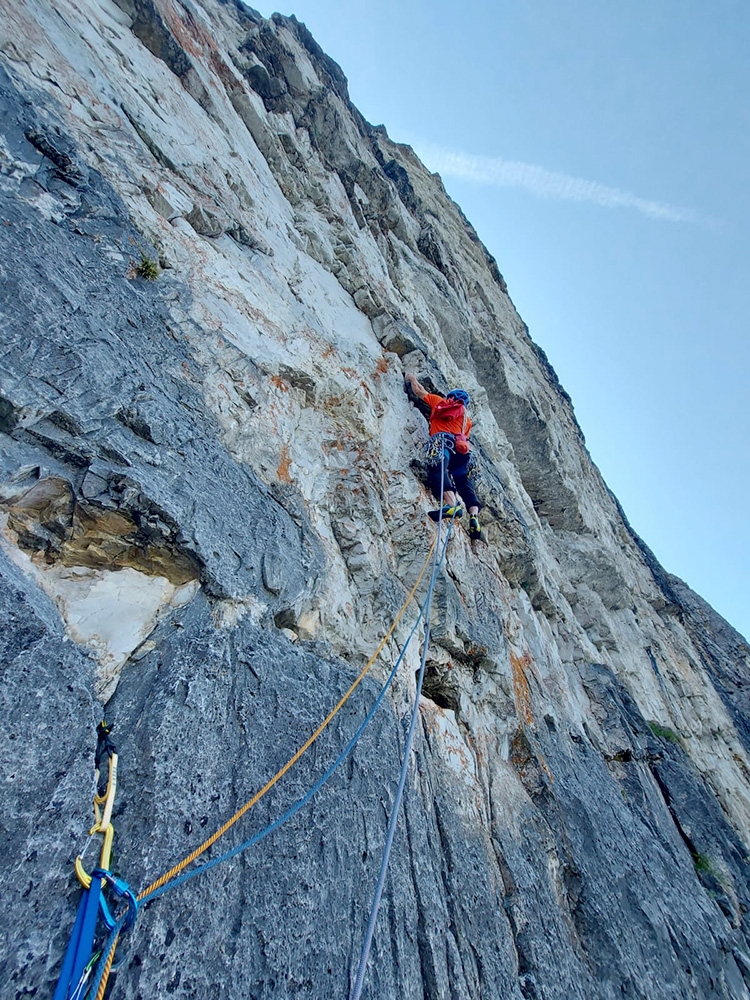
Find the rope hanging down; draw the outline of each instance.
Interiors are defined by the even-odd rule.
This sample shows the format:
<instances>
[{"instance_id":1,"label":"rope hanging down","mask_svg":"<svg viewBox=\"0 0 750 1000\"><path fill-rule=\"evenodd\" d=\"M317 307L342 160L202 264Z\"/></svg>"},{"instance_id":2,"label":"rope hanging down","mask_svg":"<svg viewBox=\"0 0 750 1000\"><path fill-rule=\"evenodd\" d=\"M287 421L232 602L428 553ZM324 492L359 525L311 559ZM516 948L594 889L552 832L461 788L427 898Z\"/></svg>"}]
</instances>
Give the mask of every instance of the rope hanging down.
<instances>
[{"instance_id":1,"label":"rope hanging down","mask_svg":"<svg viewBox=\"0 0 750 1000\"><path fill-rule=\"evenodd\" d=\"M282 815L250 838L225 853L189 872L180 875L161 887L144 893L138 898L144 903L149 902L178 886L232 858L258 843L285 823L307 804L328 781L350 753L375 715L397 673L412 638L425 614L426 605L422 605L413 626L391 671L368 714L335 761L310 789ZM438 564L442 564L448 539L447 534Z\"/></svg>"},{"instance_id":2,"label":"rope hanging down","mask_svg":"<svg viewBox=\"0 0 750 1000\"><path fill-rule=\"evenodd\" d=\"M419 711L419 703L423 684L431 627L430 615L432 598L437 577L437 572L442 561L442 555L440 561L435 558L424 608L426 626L422 653L416 687L415 699L405 746L397 790L388 826L386 840L377 884L372 903L354 986L349 1000L359 1000L363 987L367 964L381 901L403 793L405 785L411 749ZM443 486L445 459L445 453L443 449L441 465L441 485L437 535L435 540L439 541L443 516ZM455 516L455 508L446 533L446 548ZM439 545L435 549L436 557Z\"/></svg>"},{"instance_id":3,"label":"rope hanging down","mask_svg":"<svg viewBox=\"0 0 750 1000\"><path fill-rule=\"evenodd\" d=\"M338 713L361 682L377 658L403 616L423 577L437 543L437 538L432 542L426 558L415 583L388 631L373 654L349 688L329 714L308 739L265 785L242 806L239 810L205 841L176 865L161 876L139 894L137 898L141 901L174 877L215 843L226 832L276 784L317 739Z\"/></svg>"},{"instance_id":4,"label":"rope hanging down","mask_svg":"<svg viewBox=\"0 0 750 1000\"><path fill-rule=\"evenodd\" d=\"M330 778L356 744L377 710L394 678L424 612L422 606L401 652L368 715L335 762L307 793L284 814L264 829L228 852L179 878L174 877L213 844L273 787L322 733L361 682L402 618L423 577L439 538L439 534L431 546L415 583L387 633L366 665L341 699L314 733L269 782L194 852L139 894L138 901L153 900L168 890L212 868L257 843L286 822L307 803ZM120 932L132 924L137 908L136 899L125 883L113 877L109 871L97 869L90 877L86 874L78 857L75 869L85 889L68 952L80 951L80 934L77 930L84 911L90 909L93 922L91 929L92 944L81 961L77 960L76 975L63 986L62 975L54 1000L78 1000L85 995L102 1000L110 973ZM128 910L115 920L110 914L100 890L104 881L111 883L116 895L128 895ZM99 906L88 905L96 895L110 935L101 949L93 955L93 937ZM110 763L110 793L104 816L108 822L116 780L116 755ZM95 798L96 817L99 825L90 832L105 832L106 822L102 824L98 807L106 801L102 798ZM105 839L102 854L110 855L112 832ZM108 742L107 751L115 748ZM445 547L439 559L442 564Z\"/></svg>"},{"instance_id":5,"label":"rope hanging down","mask_svg":"<svg viewBox=\"0 0 750 1000\"><path fill-rule=\"evenodd\" d=\"M142 903L151 902L167 892L204 873L243 852L258 843L284 824L303 808L328 781L350 753L375 715L397 673L399 667L421 620L428 612L427 604L431 596L431 590L425 602L420 608L416 619L401 651L368 714L335 761L310 789L281 816L250 838L218 857L155 888L151 887L140 894L138 898ZM91 995L97 990L95 1000L102 1000L113 959L122 922L115 927L100 952L107 959L101 962L91 986ZM416 584L407 601L412 597L423 575L430 558L439 540L439 532L431 547ZM439 568L443 561L450 533L449 529L437 564Z\"/></svg>"}]
</instances>

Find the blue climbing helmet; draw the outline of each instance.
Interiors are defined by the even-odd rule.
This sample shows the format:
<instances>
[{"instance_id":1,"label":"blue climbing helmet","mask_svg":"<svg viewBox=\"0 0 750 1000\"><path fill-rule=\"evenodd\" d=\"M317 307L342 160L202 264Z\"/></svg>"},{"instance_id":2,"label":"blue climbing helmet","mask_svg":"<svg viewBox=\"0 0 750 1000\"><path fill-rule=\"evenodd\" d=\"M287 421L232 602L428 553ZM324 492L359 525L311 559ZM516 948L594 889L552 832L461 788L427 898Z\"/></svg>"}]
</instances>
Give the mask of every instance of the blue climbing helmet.
<instances>
[{"instance_id":1,"label":"blue climbing helmet","mask_svg":"<svg viewBox=\"0 0 750 1000\"><path fill-rule=\"evenodd\" d=\"M453 389L447 393L447 398L453 398L458 400L467 408L470 404L470 396L464 389Z\"/></svg>"}]
</instances>

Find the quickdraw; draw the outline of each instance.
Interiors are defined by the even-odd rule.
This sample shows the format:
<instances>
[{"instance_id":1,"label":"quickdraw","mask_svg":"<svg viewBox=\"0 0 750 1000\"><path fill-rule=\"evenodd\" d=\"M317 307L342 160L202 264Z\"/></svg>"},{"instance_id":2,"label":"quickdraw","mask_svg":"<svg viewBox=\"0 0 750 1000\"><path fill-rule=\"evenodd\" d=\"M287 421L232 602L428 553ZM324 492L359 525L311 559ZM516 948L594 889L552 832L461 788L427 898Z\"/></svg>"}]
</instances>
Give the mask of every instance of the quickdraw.
<instances>
[{"instance_id":1,"label":"quickdraw","mask_svg":"<svg viewBox=\"0 0 750 1000\"><path fill-rule=\"evenodd\" d=\"M96 728L99 739L96 760L97 791L93 799L95 822L89 832L88 846L95 835L103 836L99 864L89 875L82 864L86 848L76 857L75 870L83 889L75 922L53 1000L82 1000L86 996L98 1000L103 1000L119 936L133 925L140 906L243 851L272 832L298 812L329 779L357 742L385 696L420 621L429 611L436 570L434 564L426 605L420 607L419 614L383 688L367 716L336 761L305 795L280 817L254 836L224 854L189 872L183 870L211 846L253 806L289 770L329 724L358 686L382 650L413 599L430 562L440 547L440 524L437 537L433 540L417 579L388 631L367 664L323 722L280 770L220 828L198 848L136 896L126 883L110 871L114 829L111 821L117 778L117 754L109 736L110 728L103 722ZM126 906L117 915L112 912L103 891L105 887ZM106 790L99 794L98 784L105 753L108 758L108 777ZM436 565L442 564L452 523L452 518ZM96 932L100 919L109 934L96 940Z\"/></svg>"},{"instance_id":2,"label":"quickdraw","mask_svg":"<svg viewBox=\"0 0 750 1000\"><path fill-rule=\"evenodd\" d=\"M101 833L103 840L100 855L99 868L108 872L110 865L114 831L111 819L117 784L117 770L118 756L110 737L111 728L103 720L97 728L98 741L96 757L96 776L97 790L94 795L93 802L95 822L89 831L89 838ZM84 889L89 889L91 884L91 876L87 874L83 866L83 855L84 851L76 857L75 864L76 876ZM99 794L98 789L100 779L101 759L106 752L108 760L108 775L106 789L103 794Z\"/></svg>"},{"instance_id":3,"label":"quickdraw","mask_svg":"<svg viewBox=\"0 0 750 1000\"><path fill-rule=\"evenodd\" d=\"M100 919L109 933L115 929L126 930L132 925L137 915L138 903L135 895L124 880L114 875L110 870L114 830L111 820L117 782L117 753L110 737L110 728L103 720L97 728L96 780L97 788L93 800L95 822L89 832L89 844L93 836L99 835L103 837L98 867L88 874L83 867L84 849L75 860L75 872L83 890L53 1000L80 1000L86 993L94 969L102 956L102 949L94 946ZM116 899L125 904L125 910L115 915L104 893L105 886ZM108 758L108 769L106 789L101 795L98 790L103 756Z\"/></svg>"}]
</instances>

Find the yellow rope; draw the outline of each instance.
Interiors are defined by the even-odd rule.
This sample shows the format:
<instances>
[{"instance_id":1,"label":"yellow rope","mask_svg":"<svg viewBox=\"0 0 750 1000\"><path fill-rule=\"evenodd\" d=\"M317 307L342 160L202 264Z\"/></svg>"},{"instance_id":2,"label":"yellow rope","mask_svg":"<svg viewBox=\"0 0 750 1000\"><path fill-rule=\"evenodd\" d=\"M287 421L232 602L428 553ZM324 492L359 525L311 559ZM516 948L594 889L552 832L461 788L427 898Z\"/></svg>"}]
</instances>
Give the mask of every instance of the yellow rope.
<instances>
[{"instance_id":1,"label":"yellow rope","mask_svg":"<svg viewBox=\"0 0 750 1000\"><path fill-rule=\"evenodd\" d=\"M325 719L308 739L273 777L228 820L197 848L176 865L161 876L138 895L139 901L158 889L180 872L209 848L270 790L297 761L314 742L338 713L360 683L381 652L405 612L423 577L436 544L437 535L432 543L422 568L413 587L388 631L363 669L347 691Z\"/></svg>"},{"instance_id":2,"label":"yellow rope","mask_svg":"<svg viewBox=\"0 0 750 1000\"><path fill-rule=\"evenodd\" d=\"M114 938L107 958L104 969L96 995L95 1000L102 1000L107 984L114 958L117 942L119 935Z\"/></svg>"}]
</instances>

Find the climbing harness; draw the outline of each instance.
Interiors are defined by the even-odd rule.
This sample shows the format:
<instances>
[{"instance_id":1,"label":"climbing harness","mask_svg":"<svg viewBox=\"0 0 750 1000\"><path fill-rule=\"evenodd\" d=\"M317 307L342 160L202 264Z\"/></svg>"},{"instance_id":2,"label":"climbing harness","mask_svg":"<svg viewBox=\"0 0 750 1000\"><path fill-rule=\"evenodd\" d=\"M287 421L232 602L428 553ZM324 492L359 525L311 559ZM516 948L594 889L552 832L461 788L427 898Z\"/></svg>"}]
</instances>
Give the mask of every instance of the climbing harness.
<instances>
[{"instance_id":1,"label":"climbing harness","mask_svg":"<svg viewBox=\"0 0 750 1000\"><path fill-rule=\"evenodd\" d=\"M386 878L387 870L408 770L409 759L419 711L419 703L423 685L427 653L431 629L430 615L432 598L440 563L434 558L430 583L424 607L424 616L426 625L422 653L416 687L415 699L404 749L403 758L398 785L389 821L378 880L374 894L354 985L349 1000L359 1000L363 987L367 964ZM439 508L441 515L437 523L437 532L438 544L435 548L435 556L437 554L442 523L443 497L443 490L441 485ZM453 524L453 516L449 523L446 535L446 546ZM444 465L441 469L441 483L443 477Z\"/></svg>"},{"instance_id":2,"label":"climbing harness","mask_svg":"<svg viewBox=\"0 0 750 1000\"><path fill-rule=\"evenodd\" d=\"M444 464L446 451L453 452L453 435L444 431L440 431L430 437L425 446L424 462L427 467Z\"/></svg>"},{"instance_id":3,"label":"climbing harness","mask_svg":"<svg viewBox=\"0 0 750 1000\"><path fill-rule=\"evenodd\" d=\"M110 765L106 793L94 796L95 823L90 832L87 846L94 834L102 834L103 838L100 866L88 876L83 867L84 850L76 859L76 873L84 889L55 995L53 1000L81 1000L85 995L102 1000L112 966L119 935L131 927L136 917L139 905L153 900L167 891L233 857L257 843L285 823L301 809L331 777L354 747L385 697L421 619L427 613L435 576L434 566L427 602L420 607L417 618L391 671L370 711L337 759L305 795L280 817L258 833L231 850L201 866L183 874L184 869L211 846L275 785L315 741L338 713L368 672L406 611L422 580L432 557L439 549L439 529L415 582L388 631L363 669L323 722L277 773L223 825L194 851L136 896L123 880L117 878L108 870L114 833L111 816L116 786L117 756L109 736L110 729L103 723L98 727L99 741L97 749L97 783L100 760L106 751ZM125 910L115 917L102 892L105 885L126 905ZM96 928L100 916L109 934L103 945L94 952ZM438 564L442 563L448 539L447 535Z\"/></svg>"},{"instance_id":4,"label":"climbing harness","mask_svg":"<svg viewBox=\"0 0 750 1000\"><path fill-rule=\"evenodd\" d=\"M114 830L111 820L117 782L117 754L110 737L110 728L103 720L97 728L96 781L97 787L93 800L95 822L90 830L87 845L95 835L101 834L102 842L98 867L89 875L83 867L83 851L76 857L75 870L83 889L70 939L54 995L54 1000L80 1000L90 989L88 981L102 954L102 949L95 950L95 941L99 920L110 931L119 924L126 931L134 922L138 906L135 896L125 881L113 875L110 869ZM125 907L125 911L116 918L104 892L105 886ZM100 795L98 787L104 756L109 763L105 791Z\"/></svg>"},{"instance_id":5,"label":"climbing harness","mask_svg":"<svg viewBox=\"0 0 750 1000\"><path fill-rule=\"evenodd\" d=\"M451 454L467 454L456 448L456 439L461 436L452 434L443 430L434 435L426 442L423 461L428 473L447 461ZM465 470L468 480L475 491L477 487L482 481L479 464L471 448L466 461Z\"/></svg>"}]
</instances>

